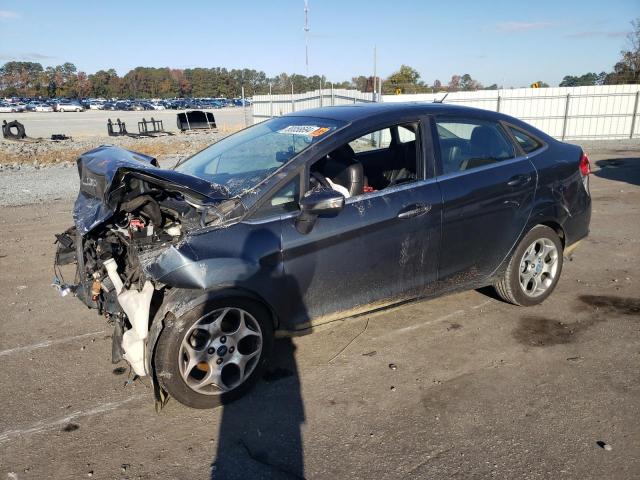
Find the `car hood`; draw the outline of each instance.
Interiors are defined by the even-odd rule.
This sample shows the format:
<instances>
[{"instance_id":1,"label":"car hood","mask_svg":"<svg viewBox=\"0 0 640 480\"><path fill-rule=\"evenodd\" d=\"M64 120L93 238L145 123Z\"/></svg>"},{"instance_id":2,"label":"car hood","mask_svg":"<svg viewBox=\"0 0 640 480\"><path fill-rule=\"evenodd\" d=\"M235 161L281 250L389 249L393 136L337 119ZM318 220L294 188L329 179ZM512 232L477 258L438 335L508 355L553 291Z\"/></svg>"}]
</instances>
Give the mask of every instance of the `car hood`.
<instances>
[{"instance_id":1,"label":"car hood","mask_svg":"<svg viewBox=\"0 0 640 480\"><path fill-rule=\"evenodd\" d=\"M162 169L155 158L140 153L113 146L105 145L84 153L79 158L77 163L80 180L80 190L74 206L73 218L78 232L84 235L110 218L114 213L126 193L126 179L133 177L149 182L168 191L178 192L193 202L202 205L215 204L228 198L228 193L224 187L210 183L196 177L168 169Z\"/></svg>"}]
</instances>

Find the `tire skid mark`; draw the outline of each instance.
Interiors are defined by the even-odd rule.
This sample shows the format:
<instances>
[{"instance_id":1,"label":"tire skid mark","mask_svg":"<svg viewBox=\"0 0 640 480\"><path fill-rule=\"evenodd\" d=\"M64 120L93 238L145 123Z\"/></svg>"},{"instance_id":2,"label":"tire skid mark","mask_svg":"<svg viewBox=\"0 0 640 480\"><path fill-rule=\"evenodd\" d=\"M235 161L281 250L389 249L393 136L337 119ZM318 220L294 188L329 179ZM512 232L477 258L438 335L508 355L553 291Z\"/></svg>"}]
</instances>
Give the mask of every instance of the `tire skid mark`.
<instances>
[{"instance_id":1,"label":"tire skid mark","mask_svg":"<svg viewBox=\"0 0 640 480\"><path fill-rule=\"evenodd\" d=\"M97 331L84 334L56 339L48 340L34 344L14 348L2 351L0 351L0 357L14 354L19 353L27 352L38 349L69 342L79 339L87 337L100 335L106 333L106 331Z\"/></svg>"},{"instance_id":2,"label":"tire skid mark","mask_svg":"<svg viewBox=\"0 0 640 480\"><path fill-rule=\"evenodd\" d=\"M404 334L427 326L443 322L452 318L463 315L471 310L476 310L487 305L492 302L492 300L488 300L483 303L473 306L468 309L464 309L456 310L440 317L430 320L418 323L401 328L396 329L382 335L373 338L373 340L377 340Z\"/></svg>"},{"instance_id":3,"label":"tire skid mark","mask_svg":"<svg viewBox=\"0 0 640 480\"><path fill-rule=\"evenodd\" d=\"M39 433L53 428L62 426L73 420L91 416L112 411L130 402L146 397L148 395L137 395L124 400L106 403L94 407L84 411L77 411L63 417L44 420L39 421L29 426L18 429L7 430L0 433L0 445L7 442L18 436L24 436Z\"/></svg>"}]
</instances>

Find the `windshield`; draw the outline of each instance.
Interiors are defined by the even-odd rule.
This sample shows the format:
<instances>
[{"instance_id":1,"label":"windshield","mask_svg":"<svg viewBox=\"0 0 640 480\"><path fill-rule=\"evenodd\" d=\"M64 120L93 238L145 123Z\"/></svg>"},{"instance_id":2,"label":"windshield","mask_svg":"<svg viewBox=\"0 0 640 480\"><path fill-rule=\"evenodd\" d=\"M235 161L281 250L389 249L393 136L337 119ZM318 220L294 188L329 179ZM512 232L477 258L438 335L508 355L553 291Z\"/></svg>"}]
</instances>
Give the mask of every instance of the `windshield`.
<instances>
[{"instance_id":1,"label":"windshield","mask_svg":"<svg viewBox=\"0 0 640 480\"><path fill-rule=\"evenodd\" d=\"M175 168L179 172L192 175L227 188L231 197L255 186L298 154L331 133L344 123L338 121L308 117L279 117L258 124L225 138L193 156Z\"/></svg>"}]
</instances>

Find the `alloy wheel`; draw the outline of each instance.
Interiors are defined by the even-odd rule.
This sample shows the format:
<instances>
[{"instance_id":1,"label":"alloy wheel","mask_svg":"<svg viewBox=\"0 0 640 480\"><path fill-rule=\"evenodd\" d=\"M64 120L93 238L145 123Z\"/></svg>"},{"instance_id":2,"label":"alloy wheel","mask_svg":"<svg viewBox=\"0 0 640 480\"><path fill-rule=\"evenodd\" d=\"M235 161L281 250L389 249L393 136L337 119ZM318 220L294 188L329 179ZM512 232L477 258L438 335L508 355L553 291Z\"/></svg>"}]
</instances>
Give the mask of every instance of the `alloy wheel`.
<instances>
[{"instance_id":1,"label":"alloy wheel","mask_svg":"<svg viewBox=\"0 0 640 480\"><path fill-rule=\"evenodd\" d=\"M547 238L539 238L532 243L525 251L521 259L520 264L519 283L522 290L528 297L537 297L541 295L552 286L556 277L558 269L558 250L554 242Z\"/></svg>"},{"instance_id":2,"label":"alloy wheel","mask_svg":"<svg viewBox=\"0 0 640 480\"><path fill-rule=\"evenodd\" d=\"M184 336L179 351L178 360L180 373L187 386L197 393L209 395L219 395L240 386L252 373L259 361L263 342L262 332L259 324L251 314L240 308L227 307L216 310L204 316L194 323Z\"/></svg>"}]
</instances>

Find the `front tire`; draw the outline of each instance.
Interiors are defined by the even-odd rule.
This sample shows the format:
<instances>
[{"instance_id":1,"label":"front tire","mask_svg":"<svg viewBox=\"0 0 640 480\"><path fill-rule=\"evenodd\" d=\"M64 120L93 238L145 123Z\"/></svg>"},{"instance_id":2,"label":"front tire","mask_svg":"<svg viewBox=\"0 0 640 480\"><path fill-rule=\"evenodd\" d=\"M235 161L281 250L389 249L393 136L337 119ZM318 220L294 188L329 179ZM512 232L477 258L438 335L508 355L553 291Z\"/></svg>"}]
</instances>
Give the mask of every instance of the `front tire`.
<instances>
[{"instance_id":1,"label":"front tire","mask_svg":"<svg viewBox=\"0 0 640 480\"><path fill-rule=\"evenodd\" d=\"M154 360L156 375L161 386L180 403L190 407L203 409L216 407L238 399L248 391L262 375L273 346L273 322L267 309L257 302L242 298L231 298L206 302L196 307L179 318L167 321L157 344Z\"/></svg>"},{"instance_id":2,"label":"front tire","mask_svg":"<svg viewBox=\"0 0 640 480\"><path fill-rule=\"evenodd\" d=\"M563 248L561 240L553 229L543 225L537 225L528 232L518 245L511 258L503 276L494 286L497 293L504 301L521 306L532 306L542 303L554 290L559 280L563 264Z\"/></svg>"}]
</instances>

